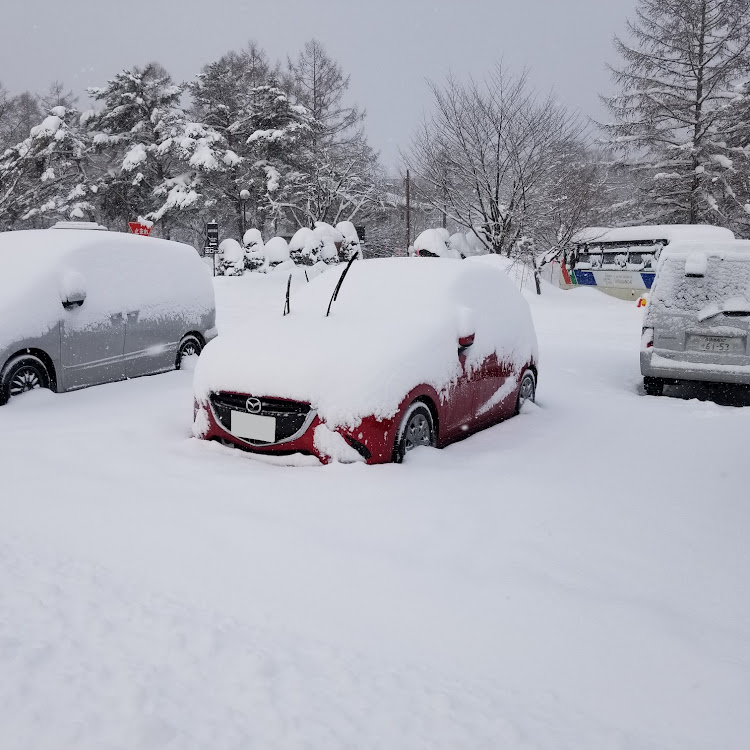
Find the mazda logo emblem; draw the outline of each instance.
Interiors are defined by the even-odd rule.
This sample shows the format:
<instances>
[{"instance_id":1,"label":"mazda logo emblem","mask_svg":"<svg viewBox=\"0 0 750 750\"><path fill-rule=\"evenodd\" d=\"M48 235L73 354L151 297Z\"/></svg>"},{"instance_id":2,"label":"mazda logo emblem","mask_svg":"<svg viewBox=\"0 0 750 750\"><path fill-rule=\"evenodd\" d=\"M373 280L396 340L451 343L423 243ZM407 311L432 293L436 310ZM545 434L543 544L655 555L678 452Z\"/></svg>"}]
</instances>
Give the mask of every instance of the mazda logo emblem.
<instances>
[{"instance_id":1,"label":"mazda logo emblem","mask_svg":"<svg viewBox=\"0 0 750 750\"><path fill-rule=\"evenodd\" d=\"M262 406L261 402L258 398L251 397L246 400L246 410L250 413L257 414L261 412Z\"/></svg>"}]
</instances>

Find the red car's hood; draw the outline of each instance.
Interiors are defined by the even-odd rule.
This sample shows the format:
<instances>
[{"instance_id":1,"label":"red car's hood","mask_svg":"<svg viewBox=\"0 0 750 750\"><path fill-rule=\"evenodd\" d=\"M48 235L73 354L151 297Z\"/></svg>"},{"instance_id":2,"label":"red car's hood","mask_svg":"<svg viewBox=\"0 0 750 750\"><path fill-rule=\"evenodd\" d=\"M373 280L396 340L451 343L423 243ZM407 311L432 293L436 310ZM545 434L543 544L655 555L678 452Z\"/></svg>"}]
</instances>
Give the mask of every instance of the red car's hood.
<instances>
[{"instance_id":1,"label":"red car's hood","mask_svg":"<svg viewBox=\"0 0 750 750\"><path fill-rule=\"evenodd\" d=\"M311 403L324 420L332 424L355 425L365 416L384 418L393 416L405 394L417 385L424 383L432 385L439 391L460 373L456 347L456 331L412 322L396 327L369 324L365 317L353 322L352 318L292 316L263 319L227 336L220 336L206 347L199 360L195 375L195 393L204 402L210 392L223 391L281 397Z\"/></svg>"}]
</instances>

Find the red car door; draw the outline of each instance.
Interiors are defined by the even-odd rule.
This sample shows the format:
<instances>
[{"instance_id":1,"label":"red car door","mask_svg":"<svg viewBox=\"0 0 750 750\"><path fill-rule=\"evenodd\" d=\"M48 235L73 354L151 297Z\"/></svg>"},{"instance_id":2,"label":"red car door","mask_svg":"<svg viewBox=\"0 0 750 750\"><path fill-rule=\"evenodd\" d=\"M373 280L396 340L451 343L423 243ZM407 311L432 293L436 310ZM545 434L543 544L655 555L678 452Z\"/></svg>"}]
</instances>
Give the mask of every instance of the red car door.
<instances>
[{"instance_id":1,"label":"red car door","mask_svg":"<svg viewBox=\"0 0 750 750\"><path fill-rule=\"evenodd\" d=\"M473 377L466 370L466 357L464 353L457 354L461 365L461 373L456 381L443 395L441 403L441 416L440 435L441 439L451 439L466 433L471 429L474 422L475 384Z\"/></svg>"},{"instance_id":2,"label":"red car door","mask_svg":"<svg viewBox=\"0 0 750 750\"><path fill-rule=\"evenodd\" d=\"M481 366L476 369L472 378L474 387L475 401L474 409L476 423L479 425L491 423L510 416L515 408L515 403L517 384L517 377L511 366L507 362L499 361L495 352L482 362Z\"/></svg>"}]
</instances>

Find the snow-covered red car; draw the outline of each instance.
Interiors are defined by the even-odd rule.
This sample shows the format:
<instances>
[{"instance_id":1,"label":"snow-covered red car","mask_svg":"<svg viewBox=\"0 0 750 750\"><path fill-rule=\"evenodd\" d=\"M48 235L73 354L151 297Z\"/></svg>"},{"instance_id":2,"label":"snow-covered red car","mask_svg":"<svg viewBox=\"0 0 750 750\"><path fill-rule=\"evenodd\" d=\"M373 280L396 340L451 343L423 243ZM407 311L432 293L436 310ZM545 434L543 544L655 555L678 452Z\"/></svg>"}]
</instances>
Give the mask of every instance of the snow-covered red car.
<instances>
[{"instance_id":1,"label":"snow-covered red car","mask_svg":"<svg viewBox=\"0 0 750 750\"><path fill-rule=\"evenodd\" d=\"M412 257L355 261L342 281L343 268L333 269L290 293L287 315L282 315L283 299L277 315L269 315L210 343L202 354L195 372L194 434L200 438L221 440L252 451L278 455L301 453L317 457L321 462L364 460L371 464L402 460L406 452L419 445L442 446L516 414L524 401L535 397L538 359L536 337L527 303L501 268L492 264L441 259L428 263Z\"/></svg>"}]
</instances>

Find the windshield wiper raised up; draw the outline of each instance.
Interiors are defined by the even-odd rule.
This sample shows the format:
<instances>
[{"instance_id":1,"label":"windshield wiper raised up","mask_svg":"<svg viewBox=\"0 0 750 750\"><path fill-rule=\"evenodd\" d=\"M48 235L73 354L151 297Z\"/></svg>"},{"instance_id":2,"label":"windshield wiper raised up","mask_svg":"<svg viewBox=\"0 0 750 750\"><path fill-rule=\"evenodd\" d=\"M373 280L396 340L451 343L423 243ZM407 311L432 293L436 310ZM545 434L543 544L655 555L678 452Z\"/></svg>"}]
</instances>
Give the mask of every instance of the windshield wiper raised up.
<instances>
[{"instance_id":1,"label":"windshield wiper raised up","mask_svg":"<svg viewBox=\"0 0 750 750\"><path fill-rule=\"evenodd\" d=\"M333 302L337 299L340 289L347 274L352 264L358 257L358 252L355 252L349 260L347 265L340 277L335 288L327 309L326 317L328 317L330 313Z\"/></svg>"}]
</instances>

